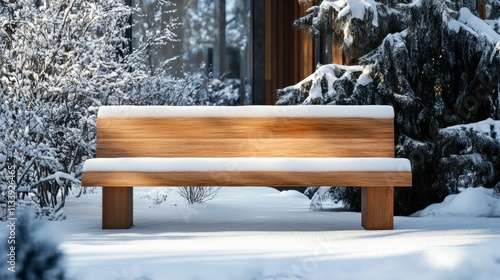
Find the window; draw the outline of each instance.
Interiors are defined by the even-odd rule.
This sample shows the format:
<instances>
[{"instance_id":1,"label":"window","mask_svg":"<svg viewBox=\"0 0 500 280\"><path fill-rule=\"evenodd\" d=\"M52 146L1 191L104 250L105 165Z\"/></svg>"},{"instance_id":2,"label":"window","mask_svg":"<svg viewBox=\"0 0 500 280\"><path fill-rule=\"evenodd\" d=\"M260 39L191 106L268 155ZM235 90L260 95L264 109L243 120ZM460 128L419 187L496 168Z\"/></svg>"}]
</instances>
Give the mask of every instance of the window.
<instances>
[{"instance_id":1,"label":"window","mask_svg":"<svg viewBox=\"0 0 500 280\"><path fill-rule=\"evenodd\" d=\"M139 5L145 14L142 18L134 19L135 24L133 32L135 40L160 20L169 20L174 17L178 18L181 25L175 32L179 41L170 45L165 46L160 50L150 54L149 63L153 73L165 68L170 74L180 75L201 72L210 79L220 79L227 83L238 87L244 104L250 103L250 75L251 71L250 38L251 23L250 0L169 0L175 4L175 12L170 14L159 17L155 9L157 0L134 0L134 5ZM173 57L178 57L166 65L161 65L160 62Z\"/></svg>"}]
</instances>

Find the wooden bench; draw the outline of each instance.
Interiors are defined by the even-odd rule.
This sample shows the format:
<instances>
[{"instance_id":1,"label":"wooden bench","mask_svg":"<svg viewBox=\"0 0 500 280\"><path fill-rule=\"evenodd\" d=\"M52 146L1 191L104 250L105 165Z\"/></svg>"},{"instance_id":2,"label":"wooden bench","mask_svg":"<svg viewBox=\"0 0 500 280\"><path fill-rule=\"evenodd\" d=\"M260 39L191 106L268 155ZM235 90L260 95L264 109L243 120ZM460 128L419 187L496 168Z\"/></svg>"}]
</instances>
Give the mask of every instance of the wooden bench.
<instances>
[{"instance_id":1,"label":"wooden bench","mask_svg":"<svg viewBox=\"0 0 500 280\"><path fill-rule=\"evenodd\" d=\"M133 186L341 186L362 186L362 226L366 229L393 229L394 186L406 187L412 184L411 166L408 159L394 159L394 112L391 106L257 106L225 107L113 106L100 108L97 123L97 158L87 160L83 167L82 186L103 186L102 211L102 229L127 229L133 225Z\"/></svg>"}]
</instances>

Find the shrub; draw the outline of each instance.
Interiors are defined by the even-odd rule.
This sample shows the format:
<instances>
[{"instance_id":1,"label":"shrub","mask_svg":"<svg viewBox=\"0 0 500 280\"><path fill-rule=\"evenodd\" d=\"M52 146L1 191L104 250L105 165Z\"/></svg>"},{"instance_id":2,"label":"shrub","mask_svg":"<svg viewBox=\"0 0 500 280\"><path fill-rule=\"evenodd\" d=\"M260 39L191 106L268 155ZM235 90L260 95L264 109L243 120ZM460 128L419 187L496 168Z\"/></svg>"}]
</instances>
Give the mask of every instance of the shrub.
<instances>
[{"instance_id":1,"label":"shrub","mask_svg":"<svg viewBox=\"0 0 500 280\"><path fill-rule=\"evenodd\" d=\"M179 187L178 190L179 194L190 204L198 203L200 204L213 199L217 194L220 188L221 187L205 187L197 186L191 187L185 186L187 187Z\"/></svg>"},{"instance_id":2,"label":"shrub","mask_svg":"<svg viewBox=\"0 0 500 280\"><path fill-rule=\"evenodd\" d=\"M24 212L15 223L15 244L10 244L7 246L15 246L15 265L14 269L7 261L0 261L0 278L7 280L21 279L40 280L59 280L66 279L66 274L64 264L64 254L58 247L59 243L53 232L40 220L35 220L33 216L27 212ZM2 260L8 254L2 254ZM6 242L4 238L1 242Z\"/></svg>"}]
</instances>

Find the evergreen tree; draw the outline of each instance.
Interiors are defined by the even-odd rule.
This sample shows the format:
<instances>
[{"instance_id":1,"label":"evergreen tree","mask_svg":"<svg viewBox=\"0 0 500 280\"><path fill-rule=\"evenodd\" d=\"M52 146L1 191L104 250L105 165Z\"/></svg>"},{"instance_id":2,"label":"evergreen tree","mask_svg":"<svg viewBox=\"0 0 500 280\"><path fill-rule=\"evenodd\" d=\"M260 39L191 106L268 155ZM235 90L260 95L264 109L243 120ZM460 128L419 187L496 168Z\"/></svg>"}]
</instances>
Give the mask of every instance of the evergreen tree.
<instances>
[{"instance_id":1,"label":"evergreen tree","mask_svg":"<svg viewBox=\"0 0 500 280\"><path fill-rule=\"evenodd\" d=\"M278 104L313 104L366 105L385 104L392 105L396 111L395 126L396 156L411 159L413 169L413 186L411 190L396 189L395 210L397 214L409 214L441 200L450 193L457 192L460 187L475 186L494 187L500 180L500 172L498 156L499 139L491 132L486 136L476 130L444 129L450 126L480 122L489 118L500 119L500 108L498 90L500 86L500 36L496 27L498 19L484 21L478 18L475 9L476 1L390 0L378 2L371 0L349 0L332 1L326 0L309 10L310 14L296 22L299 27L306 28L315 34L328 26L328 21L332 21L334 37L342 39L343 57L356 66L325 65L299 84L278 91ZM346 189L333 193L345 200L351 209L359 209L359 190ZM472 177L468 184L457 184L457 178ZM499 1L490 1L490 7L497 5ZM467 143L475 143L466 148ZM494 124L491 131L496 129Z\"/></svg>"}]
</instances>

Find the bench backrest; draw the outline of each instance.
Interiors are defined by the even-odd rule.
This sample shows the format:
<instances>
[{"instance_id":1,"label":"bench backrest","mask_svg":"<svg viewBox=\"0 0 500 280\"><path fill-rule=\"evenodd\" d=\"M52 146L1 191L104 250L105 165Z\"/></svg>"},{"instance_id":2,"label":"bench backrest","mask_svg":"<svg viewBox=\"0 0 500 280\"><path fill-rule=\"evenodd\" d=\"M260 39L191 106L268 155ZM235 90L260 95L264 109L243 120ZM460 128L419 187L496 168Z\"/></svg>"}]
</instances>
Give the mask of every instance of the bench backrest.
<instances>
[{"instance_id":1,"label":"bench backrest","mask_svg":"<svg viewBox=\"0 0 500 280\"><path fill-rule=\"evenodd\" d=\"M190 107L156 106L112 106L100 108L97 125L97 156L110 158L119 157L394 157L394 112L391 106L346 106L316 105L314 106L246 106L232 107L196 106Z\"/></svg>"}]
</instances>

